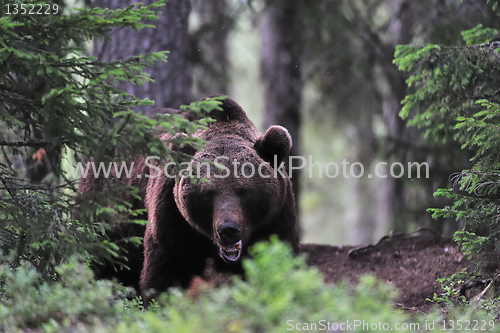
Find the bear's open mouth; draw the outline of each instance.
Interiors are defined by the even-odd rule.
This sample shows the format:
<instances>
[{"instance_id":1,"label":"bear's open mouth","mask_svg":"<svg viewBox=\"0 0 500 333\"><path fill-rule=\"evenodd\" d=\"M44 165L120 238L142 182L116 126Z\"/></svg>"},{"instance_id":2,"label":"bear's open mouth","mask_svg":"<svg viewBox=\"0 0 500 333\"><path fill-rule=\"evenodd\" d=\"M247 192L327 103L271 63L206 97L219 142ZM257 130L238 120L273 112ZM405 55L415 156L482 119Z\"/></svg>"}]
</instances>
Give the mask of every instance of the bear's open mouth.
<instances>
[{"instance_id":1,"label":"bear's open mouth","mask_svg":"<svg viewBox=\"0 0 500 333\"><path fill-rule=\"evenodd\" d=\"M226 246L220 245L220 250L219 252L222 259L227 262L234 262L238 260L240 258L242 250L242 242L241 240L236 243L229 246Z\"/></svg>"}]
</instances>

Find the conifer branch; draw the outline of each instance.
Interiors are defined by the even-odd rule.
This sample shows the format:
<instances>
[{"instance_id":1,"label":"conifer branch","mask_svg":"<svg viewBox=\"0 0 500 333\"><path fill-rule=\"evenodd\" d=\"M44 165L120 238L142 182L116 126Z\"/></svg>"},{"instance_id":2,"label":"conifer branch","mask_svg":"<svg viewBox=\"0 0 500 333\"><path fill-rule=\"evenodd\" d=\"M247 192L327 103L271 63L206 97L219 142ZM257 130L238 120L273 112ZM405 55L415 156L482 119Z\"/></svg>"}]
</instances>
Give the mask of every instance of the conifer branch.
<instances>
[{"instance_id":1,"label":"conifer branch","mask_svg":"<svg viewBox=\"0 0 500 333\"><path fill-rule=\"evenodd\" d=\"M50 145L54 142L53 140L37 139L39 140L19 141L8 141L0 140L0 146L17 147L41 147L45 146ZM58 143L69 143L69 140L62 138L61 138Z\"/></svg>"}]
</instances>

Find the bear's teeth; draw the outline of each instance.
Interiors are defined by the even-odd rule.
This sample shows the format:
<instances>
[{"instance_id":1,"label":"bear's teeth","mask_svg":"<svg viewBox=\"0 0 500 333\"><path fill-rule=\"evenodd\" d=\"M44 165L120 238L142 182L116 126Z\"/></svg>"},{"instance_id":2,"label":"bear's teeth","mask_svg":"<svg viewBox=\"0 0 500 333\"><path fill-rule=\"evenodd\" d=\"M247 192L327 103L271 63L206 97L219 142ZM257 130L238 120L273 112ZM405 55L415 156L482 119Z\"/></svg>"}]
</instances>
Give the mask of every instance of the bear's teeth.
<instances>
[{"instance_id":1,"label":"bear's teeth","mask_svg":"<svg viewBox=\"0 0 500 333\"><path fill-rule=\"evenodd\" d=\"M224 251L231 252L236 252L240 250L242 245L242 244L241 240L231 246L232 247L226 246L228 247L221 245L220 246Z\"/></svg>"},{"instance_id":2,"label":"bear's teeth","mask_svg":"<svg viewBox=\"0 0 500 333\"><path fill-rule=\"evenodd\" d=\"M220 245L220 255L225 261L229 262L233 262L239 259L241 252L242 243L241 240L230 247L226 247L222 245Z\"/></svg>"}]
</instances>

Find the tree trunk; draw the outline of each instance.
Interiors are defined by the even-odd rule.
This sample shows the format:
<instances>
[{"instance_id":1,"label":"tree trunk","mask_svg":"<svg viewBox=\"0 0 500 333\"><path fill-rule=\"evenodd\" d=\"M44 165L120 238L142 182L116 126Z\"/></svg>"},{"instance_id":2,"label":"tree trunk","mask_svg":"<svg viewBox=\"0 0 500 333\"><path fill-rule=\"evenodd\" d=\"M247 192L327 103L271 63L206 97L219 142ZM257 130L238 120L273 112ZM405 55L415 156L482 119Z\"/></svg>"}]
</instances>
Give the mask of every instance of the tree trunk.
<instances>
[{"instance_id":1,"label":"tree trunk","mask_svg":"<svg viewBox=\"0 0 500 333\"><path fill-rule=\"evenodd\" d=\"M405 74L394 68L386 70L387 79L390 87L390 93L384 97L383 110L383 118L390 137L392 141L387 148L387 152L392 152L395 161L402 162L408 158L408 152L402 152L395 146L400 142L410 142L418 140L419 134L416 128L411 128L407 127L405 121L398 115L401 108L401 102L404 98L406 94ZM389 177L382 181L382 187L388 187L381 190L386 196L382 202L391 207L392 213L391 230L406 231L409 229L408 220L408 216L405 212L410 190L405 186L405 179ZM408 6L407 0L392 0L392 8L396 8L395 13L399 13L394 18L391 23L389 31L393 36L393 45L386 45L386 53L392 57L394 45L405 44L411 43L413 35L413 28L415 24L415 17ZM390 63L390 58L384 62Z\"/></svg>"},{"instance_id":2,"label":"tree trunk","mask_svg":"<svg viewBox=\"0 0 500 333\"><path fill-rule=\"evenodd\" d=\"M219 94L227 94L229 82L229 73L228 50L227 43L228 35L233 26L233 20L230 16L227 10L228 6L226 0L204 0L198 2L194 10L198 14L200 22L198 28L192 35L192 58L194 82L193 88L195 94L198 98L210 95Z\"/></svg>"},{"instance_id":3,"label":"tree trunk","mask_svg":"<svg viewBox=\"0 0 500 333\"><path fill-rule=\"evenodd\" d=\"M160 7L161 13L158 20L146 23L155 25L156 29L145 28L137 31L125 28L117 28L110 33L111 38L103 41L94 41L94 55L102 61L112 61L142 54L166 50L170 51L167 63L160 62L147 70L155 81L139 86L134 86L129 83L118 86L128 93L141 98L148 98L155 101L155 106L177 108L181 105L191 102L191 88L192 80L190 68L190 60L188 26L188 18L190 11L190 1L182 0L169 0L164 7ZM123 8L137 2L133 0L97 0L94 5L106 8ZM139 107L137 111L143 112L150 107ZM141 1L147 5L156 1L150 0Z\"/></svg>"},{"instance_id":4,"label":"tree trunk","mask_svg":"<svg viewBox=\"0 0 500 333\"><path fill-rule=\"evenodd\" d=\"M262 17L261 33L262 37L261 56L261 78L264 89L264 128L277 124L286 127L292 136L293 145L290 156L300 156L300 141L301 109L303 82L301 76L300 47L300 41L297 37L301 30L298 3L294 1L278 0L269 3ZM297 202L299 197L299 182L300 172L294 171L292 177L293 186ZM295 166L300 163L293 163Z\"/></svg>"}]
</instances>

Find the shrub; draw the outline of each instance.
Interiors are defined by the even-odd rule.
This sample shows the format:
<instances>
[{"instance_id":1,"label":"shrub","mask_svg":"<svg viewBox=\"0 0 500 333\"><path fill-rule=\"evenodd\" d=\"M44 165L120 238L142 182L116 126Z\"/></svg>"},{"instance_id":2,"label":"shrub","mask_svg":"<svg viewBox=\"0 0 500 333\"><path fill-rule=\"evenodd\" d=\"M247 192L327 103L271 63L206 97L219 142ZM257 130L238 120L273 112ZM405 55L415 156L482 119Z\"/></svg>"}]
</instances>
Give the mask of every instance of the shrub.
<instances>
[{"instance_id":1,"label":"shrub","mask_svg":"<svg viewBox=\"0 0 500 333\"><path fill-rule=\"evenodd\" d=\"M464 325L477 322L490 330L495 323L492 316L487 314L487 304L449 307L445 313L440 308L426 316L406 313L392 305L396 292L392 287L370 276L361 277L357 284L345 282L334 285L324 283L323 278L317 269L306 267L304 257L295 257L288 245L274 239L270 242L259 244L253 249L251 258L244 260L246 279L235 277L230 284L216 288L209 282L199 287L196 294L173 288L160 296L159 300L145 311L139 298L127 300L128 290L109 281L94 281L91 272L86 265L74 258L67 263L56 268L60 279L51 283L45 282L32 266L25 262L15 269L1 266L0 313L0 330L10 332L28 328L40 328L44 331L53 332L65 331L76 328L80 331L120 332L281 332L302 330L317 331L365 331L382 332L390 330L413 331L444 331L459 332Z\"/></svg>"},{"instance_id":2,"label":"shrub","mask_svg":"<svg viewBox=\"0 0 500 333\"><path fill-rule=\"evenodd\" d=\"M451 217L463 222L463 229L456 232L455 239L462 245L465 252L479 264L487 258L496 258L500 248L498 237L500 230L500 161L498 151L500 151L500 128L498 120L500 113L500 70L499 64L500 43L494 38L500 34L500 30L478 27L462 32L465 46L427 45L423 46L403 45L397 47L394 61L401 70L407 71L411 74L407 81L411 91L404 100L401 115L409 124L424 128L427 137L437 143L454 140L461 144L463 149L469 149L473 155L470 169L458 170L454 177L456 189L438 189L434 195L451 199L455 202L442 209L429 209L434 218ZM492 1L493 9L499 14L498 1Z\"/></svg>"},{"instance_id":3,"label":"shrub","mask_svg":"<svg viewBox=\"0 0 500 333\"><path fill-rule=\"evenodd\" d=\"M139 211L132 211L129 203L121 199L125 194L136 195L137 190L121 183L111 176L105 180L108 184L99 193L89 192L82 197L76 197L78 176L71 173L67 165L87 161L91 156L96 164L129 161L136 155L168 156L175 162L182 160L181 154L172 152L157 136L159 131L171 131L188 134L177 139L179 145L190 144L198 148L203 142L189 134L208 123L201 113L202 108L208 110L218 106L214 100L194 103L184 109L200 116L200 120L191 122L179 115L158 115L154 120L133 111L136 105L153 105L152 101L139 99L116 88L116 84L121 81L143 84L153 79L142 70L158 61L166 61L167 51L142 55L107 63L86 55L85 44L95 38L105 38L108 31L116 26L137 29L154 27L143 24L141 20L154 20L163 1L147 6L141 3L117 10L94 8L76 9L71 15L61 15L62 9L51 3L49 8L58 8L57 14L23 14L21 10L8 12L5 8L20 5L19 0L0 1L0 117L0 249L6 253L15 250L15 256L9 264L15 266L23 260L30 262L45 278L55 273L54 268L75 253L114 259L117 255L117 245L107 241L105 231L112 227L114 222L140 220ZM44 1L35 3L44 6Z\"/></svg>"}]
</instances>

